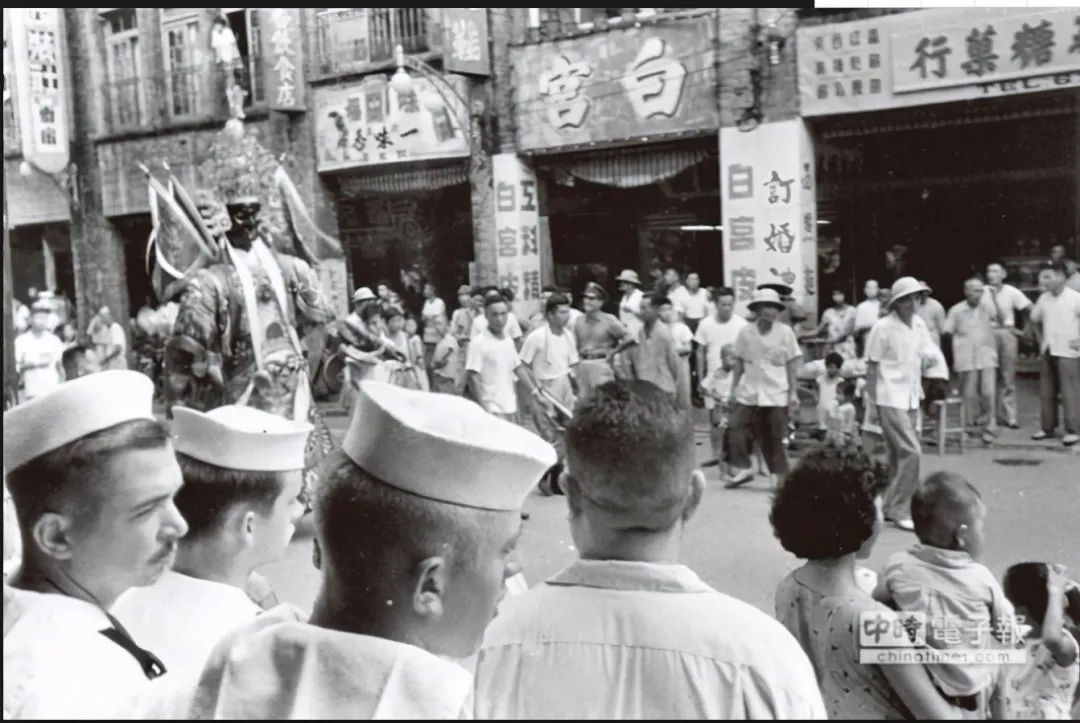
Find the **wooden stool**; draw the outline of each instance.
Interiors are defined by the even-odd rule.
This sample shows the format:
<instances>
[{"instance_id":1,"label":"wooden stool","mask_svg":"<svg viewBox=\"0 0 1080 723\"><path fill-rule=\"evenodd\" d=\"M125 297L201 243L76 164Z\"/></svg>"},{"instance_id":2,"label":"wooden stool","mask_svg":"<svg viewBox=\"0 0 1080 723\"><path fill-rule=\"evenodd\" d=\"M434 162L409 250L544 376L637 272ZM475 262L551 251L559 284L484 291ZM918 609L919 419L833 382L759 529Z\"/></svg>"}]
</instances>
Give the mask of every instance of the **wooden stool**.
<instances>
[{"instance_id":1,"label":"wooden stool","mask_svg":"<svg viewBox=\"0 0 1080 723\"><path fill-rule=\"evenodd\" d=\"M945 456L948 435L953 434L957 435L957 442L960 453L963 454L966 435L966 417L962 397L952 396L946 399L933 401L933 407L938 413L938 427L937 432L939 456ZM956 408L958 426L950 426L949 408Z\"/></svg>"}]
</instances>

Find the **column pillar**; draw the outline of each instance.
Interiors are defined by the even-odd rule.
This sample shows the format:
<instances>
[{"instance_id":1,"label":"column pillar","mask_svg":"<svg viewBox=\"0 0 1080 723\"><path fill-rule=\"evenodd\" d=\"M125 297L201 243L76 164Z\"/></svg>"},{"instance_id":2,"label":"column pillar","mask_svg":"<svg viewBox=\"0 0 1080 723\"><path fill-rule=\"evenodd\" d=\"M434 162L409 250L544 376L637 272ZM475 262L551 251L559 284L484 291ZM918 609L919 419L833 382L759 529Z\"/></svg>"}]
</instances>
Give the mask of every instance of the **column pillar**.
<instances>
[{"instance_id":1,"label":"column pillar","mask_svg":"<svg viewBox=\"0 0 1080 723\"><path fill-rule=\"evenodd\" d=\"M73 266L74 270L78 327L84 333L92 317L103 306L107 305L116 319L124 325L131 316L126 270L124 239L103 213L103 192L99 169L97 146L93 139L94 88L92 73L94 25L96 13L71 8L62 10L65 20L68 55L67 70L71 85L72 135L70 141L70 155L75 185L72 201L70 228Z\"/></svg>"},{"instance_id":2,"label":"column pillar","mask_svg":"<svg viewBox=\"0 0 1080 723\"><path fill-rule=\"evenodd\" d=\"M747 132L734 128L722 128L720 133L721 205L725 283L735 289L738 311L744 313L757 285L765 283L782 283L792 287L796 301L816 320L818 307L817 229L815 166L812 139L804 120L796 119L762 124Z\"/></svg>"},{"instance_id":3,"label":"column pillar","mask_svg":"<svg viewBox=\"0 0 1080 723\"><path fill-rule=\"evenodd\" d=\"M472 78L469 82L469 130L470 136L469 177L473 233L474 281L480 285L493 285L498 283L496 225L494 213L494 195L492 158L487 130L492 113L490 88L484 79Z\"/></svg>"}]
</instances>

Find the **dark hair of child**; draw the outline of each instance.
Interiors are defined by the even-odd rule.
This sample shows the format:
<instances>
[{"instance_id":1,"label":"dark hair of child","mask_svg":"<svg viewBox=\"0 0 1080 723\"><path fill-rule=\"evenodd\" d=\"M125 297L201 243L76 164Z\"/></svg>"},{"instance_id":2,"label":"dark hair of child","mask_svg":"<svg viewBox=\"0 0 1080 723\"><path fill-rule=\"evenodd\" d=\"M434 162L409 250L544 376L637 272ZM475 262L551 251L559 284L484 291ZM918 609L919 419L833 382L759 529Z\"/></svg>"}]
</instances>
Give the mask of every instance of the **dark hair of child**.
<instances>
[{"instance_id":1,"label":"dark hair of child","mask_svg":"<svg viewBox=\"0 0 1080 723\"><path fill-rule=\"evenodd\" d=\"M928 476L913 497L911 505L912 519L917 537L921 543L943 549L957 549L957 530L960 526L971 524L981 500L981 494L965 478L955 473L940 471Z\"/></svg>"}]
</instances>

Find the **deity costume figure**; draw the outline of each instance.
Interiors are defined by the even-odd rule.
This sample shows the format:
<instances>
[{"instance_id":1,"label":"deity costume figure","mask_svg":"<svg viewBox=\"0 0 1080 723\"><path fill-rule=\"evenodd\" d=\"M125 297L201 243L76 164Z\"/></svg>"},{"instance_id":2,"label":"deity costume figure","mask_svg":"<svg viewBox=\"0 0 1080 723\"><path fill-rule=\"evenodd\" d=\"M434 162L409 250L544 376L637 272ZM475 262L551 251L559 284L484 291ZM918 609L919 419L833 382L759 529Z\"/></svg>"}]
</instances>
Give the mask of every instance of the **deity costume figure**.
<instances>
[{"instance_id":1,"label":"deity costume figure","mask_svg":"<svg viewBox=\"0 0 1080 723\"><path fill-rule=\"evenodd\" d=\"M150 241L157 246L158 268L170 269L163 295L179 297L179 308L165 351L167 406L181 405L204 411L230 404L250 406L291 419L307 419L315 427L306 449L304 494L308 502L320 460L334 447L330 433L313 399L307 354L302 340L308 332L335 319L335 314L312 266L318 260L305 244L298 225L314 228L283 168L276 172L286 235L291 234L295 255L284 251L286 244L273 244L283 235L261 219L262 203L255 195L234 192L225 207L208 192L200 192L193 203L173 177L171 198L157 198L161 232ZM185 246L188 263L183 274L162 255ZM163 238L183 236L175 230L189 230L188 236L202 242L166 245ZM341 253L336 241L315 230L316 240L332 253ZM193 246L202 249L192 264ZM206 247L218 253L208 258Z\"/></svg>"}]
</instances>

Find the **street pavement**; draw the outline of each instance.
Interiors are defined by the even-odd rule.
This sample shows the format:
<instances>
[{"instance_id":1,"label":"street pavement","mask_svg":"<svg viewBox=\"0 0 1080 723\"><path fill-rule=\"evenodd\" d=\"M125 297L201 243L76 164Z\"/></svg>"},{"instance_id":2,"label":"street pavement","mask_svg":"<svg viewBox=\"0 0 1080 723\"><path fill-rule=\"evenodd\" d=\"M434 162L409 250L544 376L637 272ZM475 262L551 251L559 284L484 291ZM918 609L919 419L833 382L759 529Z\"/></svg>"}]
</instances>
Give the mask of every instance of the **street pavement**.
<instances>
[{"instance_id":1,"label":"street pavement","mask_svg":"<svg viewBox=\"0 0 1080 723\"><path fill-rule=\"evenodd\" d=\"M1066 564L1074 576L1080 576L1080 455L1038 448L972 449L962 454L924 456L923 475L942 469L964 474L981 492L987 504L985 563L1000 577L1009 564L1026 560L1051 561ZM772 614L774 589L785 574L800 564L775 541L768 519L771 488L763 478L738 490L726 490L717 480L717 467L706 469L709 485L700 509L687 525L681 559L714 588L737 597ZM564 498L531 496L524 508L531 514L521 541L526 578L535 585L574 560L575 553L567 524ZM312 566L310 529L302 529L283 560L262 570L280 599L309 610L317 589L317 573ZM889 527L883 531L867 566L879 571L889 555L916 542L913 534ZM328 418L332 430L340 436L348 424L344 416ZM709 458L707 439L699 433L699 462Z\"/></svg>"}]
</instances>

